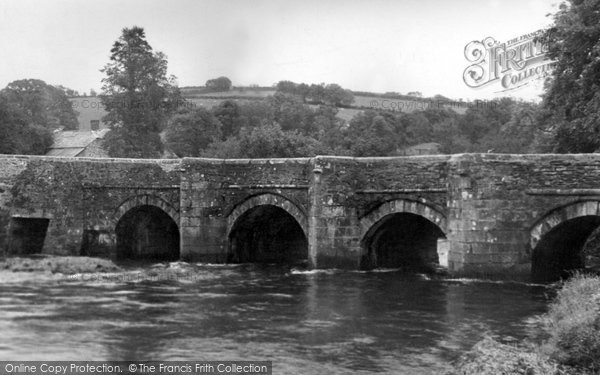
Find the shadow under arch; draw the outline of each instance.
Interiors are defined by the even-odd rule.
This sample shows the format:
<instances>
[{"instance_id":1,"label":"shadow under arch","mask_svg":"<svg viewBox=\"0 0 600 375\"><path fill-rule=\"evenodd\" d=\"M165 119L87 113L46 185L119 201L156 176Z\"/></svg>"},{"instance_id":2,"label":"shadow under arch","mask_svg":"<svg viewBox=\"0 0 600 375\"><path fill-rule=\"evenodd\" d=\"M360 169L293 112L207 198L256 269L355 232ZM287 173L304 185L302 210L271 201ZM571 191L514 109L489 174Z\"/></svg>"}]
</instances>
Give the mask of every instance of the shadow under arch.
<instances>
[{"instance_id":1,"label":"shadow under arch","mask_svg":"<svg viewBox=\"0 0 600 375\"><path fill-rule=\"evenodd\" d=\"M420 202L402 199L396 199L384 203L360 219L361 249L362 249L361 268L368 269L381 267L390 268L401 268L405 270L421 272L428 272L447 267L447 246L445 230L446 226L446 216L436 209Z\"/></svg>"},{"instance_id":2,"label":"shadow under arch","mask_svg":"<svg viewBox=\"0 0 600 375\"><path fill-rule=\"evenodd\" d=\"M180 214L171 204L159 197L153 195L143 194L131 197L123 201L115 211L112 217L113 226L116 226L119 221L122 217L124 215L133 208L146 205L158 207L163 211L179 226L180 220Z\"/></svg>"},{"instance_id":3,"label":"shadow under arch","mask_svg":"<svg viewBox=\"0 0 600 375\"><path fill-rule=\"evenodd\" d=\"M250 197L233 209L227 218L227 233L229 242L228 257L228 262L241 263L249 262L258 263L270 263L303 264L307 262L308 256L308 220L303 211L285 197L273 194L267 193Z\"/></svg>"},{"instance_id":4,"label":"shadow under arch","mask_svg":"<svg viewBox=\"0 0 600 375\"><path fill-rule=\"evenodd\" d=\"M180 259L180 247L179 214L173 207L159 197L148 195L139 195L131 198L122 203L116 211L113 218L116 237L116 258L121 259L150 260L172 261Z\"/></svg>"},{"instance_id":5,"label":"shadow under arch","mask_svg":"<svg viewBox=\"0 0 600 375\"><path fill-rule=\"evenodd\" d=\"M600 258L600 249L587 247L586 244L592 235L600 226L600 201L594 200L585 200L571 203L554 209L548 212L530 228L530 245L532 250L531 265L531 276L534 281L543 282L555 281L569 276L573 271L593 266L592 264L586 264L586 259Z\"/></svg>"}]
</instances>

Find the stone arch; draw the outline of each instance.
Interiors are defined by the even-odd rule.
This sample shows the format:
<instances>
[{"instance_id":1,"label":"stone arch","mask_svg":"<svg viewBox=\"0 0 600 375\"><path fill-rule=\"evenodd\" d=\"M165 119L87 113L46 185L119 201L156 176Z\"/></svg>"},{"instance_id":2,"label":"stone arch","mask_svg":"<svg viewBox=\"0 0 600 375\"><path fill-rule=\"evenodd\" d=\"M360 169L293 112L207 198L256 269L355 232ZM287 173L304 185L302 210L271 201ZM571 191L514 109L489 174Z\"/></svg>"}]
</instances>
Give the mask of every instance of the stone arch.
<instances>
[{"instance_id":1,"label":"stone arch","mask_svg":"<svg viewBox=\"0 0 600 375\"><path fill-rule=\"evenodd\" d=\"M440 268L448 268L448 250L446 236L446 216L436 209L421 202L402 199L398 199L385 202L359 220L360 226L361 268L366 269L381 267L401 268L406 270L430 272Z\"/></svg>"},{"instance_id":2,"label":"stone arch","mask_svg":"<svg viewBox=\"0 0 600 375\"><path fill-rule=\"evenodd\" d=\"M581 201L568 204L552 210L547 213L539 220L534 224L530 231L530 241L531 249L534 249L542 238L554 228L558 225L569 220L585 216L600 216L600 202L595 200L591 200L589 201Z\"/></svg>"},{"instance_id":3,"label":"stone arch","mask_svg":"<svg viewBox=\"0 0 600 375\"><path fill-rule=\"evenodd\" d=\"M411 213L425 218L438 226L445 235L446 233L446 219L445 215L436 209L430 206L420 202L402 199L397 199L383 203L374 210L360 219L360 238L363 239L368 232L372 230L376 230L378 225L382 223L382 219L386 216L397 213Z\"/></svg>"},{"instance_id":4,"label":"stone arch","mask_svg":"<svg viewBox=\"0 0 600 375\"><path fill-rule=\"evenodd\" d=\"M150 260L171 261L180 259L181 243L181 237L179 225L180 216L176 209L167 202L159 197L151 195L136 195L126 200L116 209L112 218L113 222L115 244L114 251L114 256L119 259L138 260Z\"/></svg>"},{"instance_id":5,"label":"stone arch","mask_svg":"<svg viewBox=\"0 0 600 375\"><path fill-rule=\"evenodd\" d=\"M180 224L180 214L174 207L160 197L145 194L143 195L137 195L129 198L120 204L120 206L116 209L112 219L113 223L113 227L117 225L121 218L132 209L136 207L148 205L157 207L161 209L179 226Z\"/></svg>"},{"instance_id":6,"label":"stone arch","mask_svg":"<svg viewBox=\"0 0 600 375\"><path fill-rule=\"evenodd\" d=\"M256 207L263 205L270 205L278 207L284 210L294 218L302 229L307 239L308 237L308 220L305 213L293 203L283 196L270 193L263 193L265 194L256 195L249 198L234 208L229 214L227 218L227 236L230 235L234 225L241 216L248 211Z\"/></svg>"},{"instance_id":7,"label":"stone arch","mask_svg":"<svg viewBox=\"0 0 600 375\"><path fill-rule=\"evenodd\" d=\"M533 280L542 282L553 281L568 277L577 269L596 269L599 265L600 253L597 248L598 238L598 231L600 227L600 201L594 200L573 202L550 211L534 224L530 231L531 261L531 275Z\"/></svg>"}]
</instances>

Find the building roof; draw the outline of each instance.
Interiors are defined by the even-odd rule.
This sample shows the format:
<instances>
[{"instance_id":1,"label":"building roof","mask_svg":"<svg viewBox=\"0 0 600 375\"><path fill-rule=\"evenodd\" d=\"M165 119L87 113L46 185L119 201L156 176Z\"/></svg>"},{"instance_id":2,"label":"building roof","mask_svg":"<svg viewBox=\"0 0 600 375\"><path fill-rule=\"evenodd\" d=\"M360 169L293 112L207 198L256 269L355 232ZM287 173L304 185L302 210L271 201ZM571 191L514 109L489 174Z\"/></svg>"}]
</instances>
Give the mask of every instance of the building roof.
<instances>
[{"instance_id":1,"label":"building roof","mask_svg":"<svg viewBox=\"0 0 600 375\"><path fill-rule=\"evenodd\" d=\"M63 131L54 133L54 142L50 149L46 155L51 156L57 156L74 157L78 155L97 139L102 139L109 129L103 129L98 131Z\"/></svg>"}]
</instances>

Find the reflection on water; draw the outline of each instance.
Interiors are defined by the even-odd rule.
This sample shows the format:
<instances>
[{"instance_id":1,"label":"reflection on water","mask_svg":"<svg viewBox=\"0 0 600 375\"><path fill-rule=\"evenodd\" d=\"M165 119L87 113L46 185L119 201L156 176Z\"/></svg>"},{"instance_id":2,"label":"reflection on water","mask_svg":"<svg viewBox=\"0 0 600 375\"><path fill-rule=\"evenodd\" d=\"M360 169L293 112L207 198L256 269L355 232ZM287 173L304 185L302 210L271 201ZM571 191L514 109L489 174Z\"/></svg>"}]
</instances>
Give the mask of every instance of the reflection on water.
<instances>
[{"instance_id":1,"label":"reflection on water","mask_svg":"<svg viewBox=\"0 0 600 375\"><path fill-rule=\"evenodd\" d=\"M547 289L541 286L510 283L476 282L469 280L437 280L418 275L410 276L397 272L292 271L279 267L244 265L240 266L190 265L172 263L168 268L144 267L94 280L57 275L0 273L0 360L50 359L89 360L230 360L240 359L273 360L274 373L307 374L387 373L428 374L446 371L450 362L480 339L486 331L505 336L524 337L529 326L527 318L545 310Z\"/></svg>"}]
</instances>

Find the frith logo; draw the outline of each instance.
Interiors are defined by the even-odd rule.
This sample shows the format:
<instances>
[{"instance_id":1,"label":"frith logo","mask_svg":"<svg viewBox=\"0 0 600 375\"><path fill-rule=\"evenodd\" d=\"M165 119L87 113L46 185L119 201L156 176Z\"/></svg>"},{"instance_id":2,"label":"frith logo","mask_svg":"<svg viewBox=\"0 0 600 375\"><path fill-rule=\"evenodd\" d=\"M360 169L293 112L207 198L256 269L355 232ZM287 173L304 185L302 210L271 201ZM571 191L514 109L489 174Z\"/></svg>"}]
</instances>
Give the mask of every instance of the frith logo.
<instances>
[{"instance_id":1,"label":"frith logo","mask_svg":"<svg viewBox=\"0 0 600 375\"><path fill-rule=\"evenodd\" d=\"M523 86L537 79L545 77L553 70L554 62L546 60L547 46L534 39L543 32L540 30L533 33L523 35L504 43L497 42L492 36L479 41L473 41L466 45L464 51L465 58L472 64L466 68L463 74L463 80L470 88L481 88L498 82L502 87L500 91L512 90Z\"/></svg>"}]
</instances>

